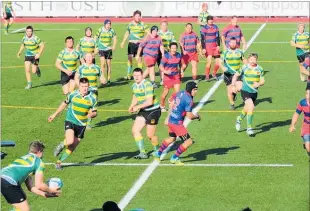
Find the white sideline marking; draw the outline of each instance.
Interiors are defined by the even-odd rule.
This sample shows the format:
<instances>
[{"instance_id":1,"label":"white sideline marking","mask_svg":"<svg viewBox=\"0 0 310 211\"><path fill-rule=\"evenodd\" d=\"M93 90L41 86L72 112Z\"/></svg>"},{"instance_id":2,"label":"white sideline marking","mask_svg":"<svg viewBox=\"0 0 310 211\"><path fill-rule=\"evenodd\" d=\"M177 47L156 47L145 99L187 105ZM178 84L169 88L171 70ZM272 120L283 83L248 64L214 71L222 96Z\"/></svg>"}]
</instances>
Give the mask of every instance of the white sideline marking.
<instances>
[{"instance_id":1,"label":"white sideline marking","mask_svg":"<svg viewBox=\"0 0 310 211\"><path fill-rule=\"evenodd\" d=\"M259 41L257 42L252 42L256 44L256 43L259 44L288 44L291 42L285 41Z\"/></svg>"},{"instance_id":2,"label":"white sideline marking","mask_svg":"<svg viewBox=\"0 0 310 211\"><path fill-rule=\"evenodd\" d=\"M195 164L191 163L187 164L185 162L184 167L293 167L293 164L250 164L246 163L242 164ZM120 163L104 162L102 163L62 163L62 166L150 166L150 164L148 163ZM156 166L173 167L182 167L184 166L179 166L172 164L159 164ZM45 163L45 165L55 165L55 163ZM151 167L154 168L154 166Z\"/></svg>"},{"instance_id":3,"label":"white sideline marking","mask_svg":"<svg viewBox=\"0 0 310 211\"><path fill-rule=\"evenodd\" d=\"M138 179L132 187L121 200L119 204L120 209L123 210L129 203L137 193L139 190L151 175L156 168L158 167L159 163L160 162L154 160L146 169ZM192 110L194 114L200 110L204 104L205 104L215 91L222 82L223 78L220 79L220 80L216 82L213 86L200 101L198 105ZM246 50L253 42L266 25L266 23L263 23L248 42ZM192 120L188 120L186 118L183 124L187 126L191 121Z\"/></svg>"}]
</instances>

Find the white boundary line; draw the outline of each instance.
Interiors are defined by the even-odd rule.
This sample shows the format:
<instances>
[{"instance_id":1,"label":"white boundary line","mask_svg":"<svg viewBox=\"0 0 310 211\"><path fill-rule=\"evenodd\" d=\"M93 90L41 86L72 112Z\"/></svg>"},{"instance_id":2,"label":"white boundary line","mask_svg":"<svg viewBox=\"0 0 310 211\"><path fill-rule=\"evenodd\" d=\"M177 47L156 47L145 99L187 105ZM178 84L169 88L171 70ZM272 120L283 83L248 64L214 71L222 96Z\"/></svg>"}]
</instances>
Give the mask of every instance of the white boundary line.
<instances>
[{"instance_id":1,"label":"white boundary line","mask_svg":"<svg viewBox=\"0 0 310 211\"><path fill-rule=\"evenodd\" d=\"M120 209L123 210L130 202L132 200L139 190L151 175L155 169L159 166L159 161L154 160L146 169L141 175L131 188L121 200L119 204ZM216 82L213 86L200 101L193 111L194 114L199 111L202 107L208 100L216 90L223 81L223 77L220 80ZM253 42L266 25L266 23L262 24L249 41L247 47L248 48ZM184 122L184 125L188 125L191 121L186 119Z\"/></svg>"}]
</instances>

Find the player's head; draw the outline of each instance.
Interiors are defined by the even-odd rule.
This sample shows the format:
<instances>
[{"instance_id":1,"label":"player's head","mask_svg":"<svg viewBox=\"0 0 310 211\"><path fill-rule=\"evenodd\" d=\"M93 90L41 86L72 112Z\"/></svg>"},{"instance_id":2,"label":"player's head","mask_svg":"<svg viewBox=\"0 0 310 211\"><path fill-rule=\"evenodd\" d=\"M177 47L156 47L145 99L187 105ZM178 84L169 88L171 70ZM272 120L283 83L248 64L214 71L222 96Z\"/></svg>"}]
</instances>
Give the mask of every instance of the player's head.
<instances>
[{"instance_id":1,"label":"player's head","mask_svg":"<svg viewBox=\"0 0 310 211\"><path fill-rule=\"evenodd\" d=\"M207 12L208 8L208 4L207 3L203 3L202 6L202 10L203 12Z\"/></svg>"},{"instance_id":2,"label":"player's head","mask_svg":"<svg viewBox=\"0 0 310 211\"><path fill-rule=\"evenodd\" d=\"M170 53L174 55L177 51L178 47L178 44L175 42L171 42L169 45Z\"/></svg>"},{"instance_id":3,"label":"player's head","mask_svg":"<svg viewBox=\"0 0 310 211\"><path fill-rule=\"evenodd\" d=\"M136 83L140 83L143 79L143 70L140 68L135 68L133 71L133 76Z\"/></svg>"},{"instance_id":4,"label":"player's head","mask_svg":"<svg viewBox=\"0 0 310 211\"><path fill-rule=\"evenodd\" d=\"M31 37L33 33L33 27L31 26L27 26L26 29L26 35L29 37Z\"/></svg>"},{"instance_id":5,"label":"player's head","mask_svg":"<svg viewBox=\"0 0 310 211\"><path fill-rule=\"evenodd\" d=\"M237 41L235 37L231 37L230 42L229 40L229 45L230 49L234 50L235 48L236 50L237 45Z\"/></svg>"},{"instance_id":6,"label":"player's head","mask_svg":"<svg viewBox=\"0 0 310 211\"><path fill-rule=\"evenodd\" d=\"M115 202L111 201L108 201L104 203L102 207L102 210L105 211L121 211L121 210Z\"/></svg>"},{"instance_id":7,"label":"player's head","mask_svg":"<svg viewBox=\"0 0 310 211\"><path fill-rule=\"evenodd\" d=\"M193 97L195 96L198 90L198 86L196 82L192 81L191 81L187 83L186 86L186 92L187 92Z\"/></svg>"},{"instance_id":8,"label":"player's head","mask_svg":"<svg viewBox=\"0 0 310 211\"><path fill-rule=\"evenodd\" d=\"M34 141L30 143L29 148L29 152L35 154L39 157L41 158L43 157L43 153L45 146L43 143L44 142L38 141Z\"/></svg>"},{"instance_id":9,"label":"player's head","mask_svg":"<svg viewBox=\"0 0 310 211\"><path fill-rule=\"evenodd\" d=\"M85 30L85 36L90 37L92 36L92 28L90 27L86 27Z\"/></svg>"},{"instance_id":10,"label":"player's head","mask_svg":"<svg viewBox=\"0 0 310 211\"><path fill-rule=\"evenodd\" d=\"M302 33L304 32L305 28L305 24L303 23L299 23L298 26L298 31Z\"/></svg>"},{"instance_id":11,"label":"player's head","mask_svg":"<svg viewBox=\"0 0 310 211\"><path fill-rule=\"evenodd\" d=\"M89 80L87 78L83 77L84 78L80 78L79 83L79 90L82 95L86 95L88 92L89 84Z\"/></svg>"},{"instance_id":12,"label":"player's head","mask_svg":"<svg viewBox=\"0 0 310 211\"><path fill-rule=\"evenodd\" d=\"M187 33L191 33L193 28L193 27L191 23L187 23L185 26L185 30Z\"/></svg>"},{"instance_id":13,"label":"player's head","mask_svg":"<svg viewBox=\"0 0 310 211\"><path fill-rule=\"evenodd\" d=\"M107 30L109 30L111 27L111 21L108 19L107 18L104 22L104 25Z\"/></svg>"},{"instance_id":14,"label":"player's head","mask_svg":"<svg viewBox=\"0 0 310 211\"><path fill-rule=\"evenodd\" d=\"M253 66L257 64L258 54L256 53L250 53L248 57L248 60L249 64Z\"/></svg>"},{"instance_id":15,"label":"player's head","mask_svg":"<svg viewBox=\"0 0 310 211\"><path fill-rule=\"evenodd\" d=\"M161 31L165 32L166 30L167 32L168 27L168 23L166 19L165 19L161 21L160 25Z\"/></svg>"},{"instance_id":16,"label":"player's head","mask_svg":"<svg viewBox=\"0 0 310 211\"><path fill-rule=\"evenodd\" d=\"M306 98L309 103L310 99L310 82L307 83L306 92Z\"/></svg>"},{"instance_id":17,"label":"player's head","mask_svg":"<svg viewBox=\"0 0 310 211\"><path fill-rule=\"evenodd\" d=\"M133 17L134 21L136 22L140 22L141 16L141 11L137 10L135 12L134 10Z\"/></svg>"},{"instance_id":18,"label":"player's head","mask_svg":"<svg viewBox=\"0 0 310 211\"><path fill-rule=\"evenodd\" d=\"M209 15L207 18L207 24L212 25L214 23L214 19L213 16Z\"/></svg>"},{"instance_id":19,"label":"player's head","mask_svg":"<svg viewBox=\"0 0 310 211\"><path fill-rule=\"evenodd\" d=\"M66 48L73 48L74 42L74 38L71 36L69 36L65 38L65 42Z\"/></svg>"},{"instance_id":20,"label":"player's head","mask_svg":"<svg viewBox=\"0 0 310 211\"><path fill-rule=\"evenodd\" d=\"M234 26L236 26L238 23L238 17L236 16L232 16L231 20L231 24Z\"/></svg>"},{"instance_id":21,"label":"player's head","mask_svg":"<svg viewBox=\"0 0 310 211\"><path fill-rule=\"evenodd\" d=\"M157 35L158 31L158 27L154 25L155 26L152 26L150 30L152 37L155 37Z\"/></svg>"},{"instance_id":22,"label":"player's head","mask_svg":"<svg viewBox=\"0 0 310 211\"><path fill-rule=\"evenodd\" d=\"M89 65L92 64L93 59L93 55L90 53L86 53L85 58L84 56L86 63L87 64Z\"/></svg>"}]
</instances>

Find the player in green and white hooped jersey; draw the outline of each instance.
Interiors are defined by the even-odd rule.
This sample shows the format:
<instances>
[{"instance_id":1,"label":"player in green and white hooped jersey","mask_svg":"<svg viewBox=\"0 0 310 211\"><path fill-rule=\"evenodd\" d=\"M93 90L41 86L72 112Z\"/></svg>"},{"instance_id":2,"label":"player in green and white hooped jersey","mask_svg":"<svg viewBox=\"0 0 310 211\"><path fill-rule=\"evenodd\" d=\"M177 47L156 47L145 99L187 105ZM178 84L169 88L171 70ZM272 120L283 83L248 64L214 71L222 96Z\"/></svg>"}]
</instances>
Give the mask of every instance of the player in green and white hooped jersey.
<instances>
[{"instance_id":1,"label":"player in green and white hooped jersey","mask_svg":"<svg viewBox=\"0 0 310 211\"><path fill-rule=\"evenodd\" d=\"M39 66L39 60L45 46L44 45L40 38L33 34L33 27L31 26L27 26L26 29L26 33L22 40L20 48L17 54L17 57L20 58L20 55L24 49L26 49L25 54L25 59L24 61L27 85L24 89L31 89L32 85L30 69L31 68L33 74L37 74L38 78L39 77L41 76L41 72Z\"/></svg>"},{"instance_id":2,"label":"player in green and white hooped jersey","mask_svg":"<svg viewBox=\"0 0 310 211\"><path fill-rule=\"evenodd\" d=\"M93 37L92 39L92 29L91 27L87 27L85 30L85 36L79 40L79 42L76 47L76 50L81 53L81 58L85 60L84 56L85 58L86 53L91 53L93 57L92 63L93 62L95 65L95 53L96 41Z\"/></svg>"},{"instance_id":3,"label":"player in green and white hooped jersey","mask_svg":"<svg viewBox=\"0 0 310 211\"><path fill-rule=\"evenodd\" d=\"M209 15L208 9L208 5L207 3L203 3L202 5L202 9L198 16L198 18L197 22L200 26L200 29L206 25L207 23L207 18Z\"/></svg>"},{"instance_id":4,"label":"player in green and white hooped jersey","mask_svg":"<svg viewBox=\"0 0 310 211\"><path fill-rule=\"evenodd\" d=\"M65 147L66 149L59 157L56 163L56 169L61 169L61 164L64 160L68 158L76 148L80 142L80 140L84 138L84 134L88 120L88 119L96 117L97 113L97 99L93 92L89 92L89 80L86 78L80 78L79 83L79 88L68 95L66 100L61 104L54 114L51 115L48 119L49 122L52 122L56 117L59 114L68 106L65 123L65 140L59 144L56 148L54 152L54 156L58 156L62 152Z\"/></svg>"},{"instance_id":5,"label":"player in green and white hooped jersey","mask_svg":"<svg viewBox=\"0 0 310 211\"><path fill-rule=\"evenodd\" d=\"M9 1L7 3L3 2L3 8L2 12L3 10L4 23L5 35L9 34L8 33L8 30L13 23L15 17L16 17L14 9L13 11L12 3L13 2Z\"/></svg>"},{"instance_id":6,"label":"player in green and white hooped jersey","mask_svg":"<svg viewBox=\"0 0 310 211\"><path fill-rule=\"evenodd\" d=\"M29 146L29 153L15 160L5 168L1 169L1 192L4 197L8 203L12 205L16 210L23 211L29 211L30 207L28 203L26 195L21 187L24 182L28 190L32 192L45 198L50 197L56 197L60 195L60 191L59 188L52 188L48 187L48 185L44 183L44 173L45 167L42 159L45 146L41 141L33 141Z\"/></svg>"},{"instance_id":7,"label":"player in green and white hooped jersey","mask_svg":"<svg viewBox=\"0 0 310 211\"><path fill-rule=\"evenodd\" d=\"M241 123L243 119L247 116L247 134L250 136L255 136L252 128L253 114L255 106L255 102L257 98L258 88L264 85L265 81L264 76L264 71L262 67L257 64L258 55L255 53L251 53L248 57L248 63L242 67L241 73L237 72L234 75L232 81L232 86L236 87L235 86L238 77L242 74L242 80L243 82L241 91L241 95L245 104L241 114L238 117L236 123L236 131L240 131L241 127ZM237 89L234 89L235 94Z\"/></svg>"}]
</instances>

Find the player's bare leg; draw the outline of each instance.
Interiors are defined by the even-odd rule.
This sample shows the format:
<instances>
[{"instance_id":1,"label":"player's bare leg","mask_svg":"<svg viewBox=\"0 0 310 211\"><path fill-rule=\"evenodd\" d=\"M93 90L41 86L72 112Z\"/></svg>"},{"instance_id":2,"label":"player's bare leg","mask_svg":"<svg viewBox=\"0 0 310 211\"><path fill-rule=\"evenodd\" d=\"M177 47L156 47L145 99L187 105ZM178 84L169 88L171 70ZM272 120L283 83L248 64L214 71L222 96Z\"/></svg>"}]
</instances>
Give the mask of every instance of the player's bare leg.
<instances>
[{"instance_id":1,"label":"player's bare leg","mask_svg":"<svg viewBox=\"0 0 310 211\"><path fill-rule=\"evenodd\" d=\"M110 84L111 82L111 59L107 59L107 78L108 82L106 83Z\"/></svg>"},{"instance_id":2,"label":"player's bare leg","mask_svg":"<svg viewBox=\"0 0 310 211\"><path fill-rule=\"evenodd\" d=\"M197 61L191 61L192 67L192 78L195 82L197 79Z\"/></svg>"},{"instance_id":3,"label":"player's bare leg","mask_svg":"<svg viewBox=\"0 0 310 211\"><path fill-rule=\"evenodd\" d=\"M160 107L161 107L162 112L166 112L167 110L165 108L165 103L167 96L169 93L169 88L165 87L164 86L163 91L161 97Z\"/></svg>"},{"instance_id":4,"label":"player's bare leg","mask_svg":"<svg viewBox=\"0 0 310 211\"><path fill-rule=\"evenodd\" d=\"M149 72L149 67L147 67L143 73L143 78L147 78L149 76L150 70Z\"/></svg>"},{"instance_id":5,"label":"player's bare leg","mask_svg":"<svg viewBox=\"0 0 310 211\"><path fill-rule=\"evenodd\" d=\"M29 61L25 61L24 66L25 64L25 71L27 83L27 87L26 85L25 89L31 89L32 87L31 75L30 71L31 67L31 62Z\"/></svg>"},{"instance_id":6,"label":"player's bare leg","mask_svg":"<svg viewBox=\"0 0 310 211\"><path fill-rule=\"evenodd\" d=\"M306 80L307 82L308 76L304 74L299 71L300 74L300 77L301 81L305 82ZM303 64L299 63L299 70L301 69L302 65Z\"/></svg>"},{"instance_id":7,"label":"player's bare leg","mask_svg":"<svg viewBox=\"0 0 310 211\"><path fill-rule=\"evenodd\" d=\"M106 60L104 56L102 57L100 57L100 62L101 72L103 76L105 73L106 64Z\"/></svg>"},{"instance_id":8,"label":"player's bare leg","mask_svg":"<svg viewBox=\"0 0 310 211\"><path fill-rule=\"evenodd\" d=\"M237 94L233 92L233 88L232 85L228 85L230 86L227 86L227 95L230 105L231 109L234 110L235 110L234 101L234 95L235 95Z\"/></svg>"},{"instance_id":9,"label":"player's bare leg","mask_svg":"<svg viewBox=\"0 0 310 211\"><path fill-rule=\"evenodd\" d=\"M175 93L179 92L181 87L181 84L175 84L174 87Z\"/></svg>"},{"instance_id":10,"label":"player's bare leg","mask_svg":"<svg viewBox=\"0 0 310 211\"><path fill-rule=\"evenodd\" d=\"M209 82L210 80L210 73L212 61L212 56L210 55L208 55L206 59L207 59L207 62L205 68L205 81Z\"/></svg>"},{"instance_id":11,"label":"player's bare leg","mask_svg":"<svg viewBox=\"0 0 310 211\"><path fill-rule=\"evenodd\" d=\"M159 145L158 138L155 134L157 126L155 125L146 125L147 135L150 140L152 145L154 149L154 151L158 150L159 149Z\"/></svg>"},{"instance_id":12,"label":"player's bare leg","mask_svg":"<svg viewBox=\"0 0 310 211\"><path fill-rule=\"evenodd\" d=\"M218 80L217 73L220 67L220 62L221 62L220 58L216 58L215 61L214 69L212 75L212 77L216 79L217 80Z\"/></svg>"},{"instance_id":13,"label":"player's bare leg","mask_svg":"<svg viewBox=\"0 0 310 211\"><path fill-rule=\"evenodd\" d=\"M136 143L140 152L137 156L133 157L136 159L147 159L148 157L145 150L144 145L144 141L143 136L141 132L144 127L145 127L146 123L144 118L140 116L137 116L134 123L132 127L132 133L134 137Z\"/></svg>"},{"instance_id":14,"label":"player's bare leg","mask_svg":"<svg viewBox=\"0 0 310 211\"><path fill-rule=\"evenodd\" d=\"M63 85L62 87L63 93L64 95L68 95L69 91L69 81L68 83Z\"/></svg>"},{"instance_id":15,"label":"player's bare leg","mask_svg":"<svg viewBox=\"0 0 310 211\"><path fill-rule=\"evenodd\" d=\"M69 93L73 92L75 90L76 82L74 80L70 80L68 84L69 84Z\"/></svg>"},{"instance_id":16,"label":"player's bare leg","mask_svg":"<svg viewBox=\"0 0 310 211\"><path fill-rule=\"evenodd\" d=\"M16 210L21 211L30 211L30 207L28 201L26 200L20 203L11 204Z\"/></svg>"}]
</instances>

